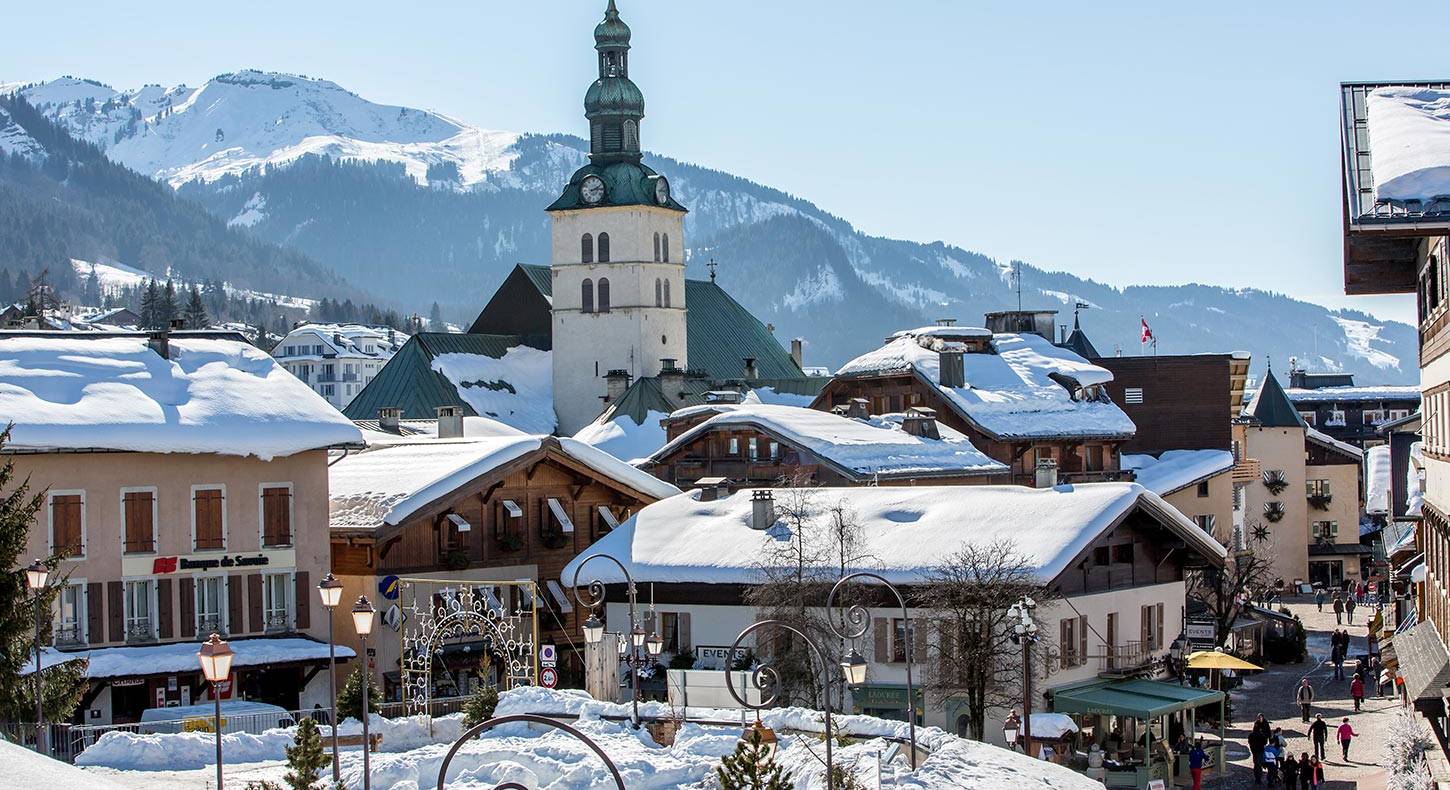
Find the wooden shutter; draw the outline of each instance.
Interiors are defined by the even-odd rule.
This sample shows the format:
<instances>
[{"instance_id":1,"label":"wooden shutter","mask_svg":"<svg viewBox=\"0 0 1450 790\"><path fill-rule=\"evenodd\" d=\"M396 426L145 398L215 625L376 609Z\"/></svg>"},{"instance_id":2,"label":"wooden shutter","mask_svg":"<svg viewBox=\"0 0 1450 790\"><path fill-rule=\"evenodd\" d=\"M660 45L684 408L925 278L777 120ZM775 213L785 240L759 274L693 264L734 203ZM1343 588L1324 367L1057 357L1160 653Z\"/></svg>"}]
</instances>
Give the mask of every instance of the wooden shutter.
<instances>
[{"instance_id":1,"label":"wooden shutter","mask_svg":"<svg viewBox=\"0 0 1450 790\"><path fill-rule=\"evenodd\" d=\"M242 576L238 575L227 576L226 583L228 603L228 613L227 622L222 626L228 634L235 633L242 633L246 627L243 618L243 602Z\"/></svg>"},{"instance_id":2,"label":"wooden shutter","mask_svg":"<svg viewBox=\"0 0 1450 790\"><path fill-rule=\"evenodd\" d=\"M124 593L123 581L109 581L107 585L107 616L109 624L110 642L125 642Z\"/></svg>"},{"instance_id":3,"label":"wooden shutter","mask_svg":"<svg viewBox=\"0 0 1450 790\"><path fill-rule=\"evenodd\" d=\"M104 585L99 582L88 583L86 590L87 610L87 643L97 644L105 642Z\"/></svg>"},{"instance_id":4,"label":"wooden shutter","mask_svg":"<svg viewBox=\"0 0 1450 790\"><path fill-rule=\"evenodd\" d=\"M296 606L295 627L298 631L310 628L310 605L313 593L310 584L310 571L297 571L295 575L295 602Z\"/></svg>"},{"instance_id":5,"label":"wooden shutter","mask_svg":"<svg viewBox=\"0 0 1450 790\"><path fill-rule=\"evenodd\" d=\"M927 624L921 621L911 620L910 625L912 645L911 664L921 664L926 660L928 627L923 627Z\"/></svg>"},{"instance_id":6,"label":"wooden shutter","mask_svg":"<svg viewBox=\"0 0 1450 790\"><path fill-rule=\"evenodd\" d=\"M1074 638L1073 631L1075 620L1071 619L1061 619L1059 627L1060 666L1064 668L1074 665L1074 659L1072 655Z\"/></svg>"},{"instance_id":7,"label":"wooden shutter","mask_svg":"<svg viewBox=\"0 0 1450 790\"><path fill-rule=\"evenodd\" d=\"M251 631L259 633L266 630L263 609L263 583L262 574L247 574L247 586L249 621Z\"/></svg>"},{"instance_id":8,"label":"wooden shutter","mask_svg":"<svg viewBox=\"0 0 1450 790\"><path fill-rule=\"evenodd\" d=\"M874 655L877 662L884 663L889 663L892 657L889 637L890 625L889 620L882 618L873 618L874 636Z\"/></svg>"},{"instance_id":9,"label":"wooden shutter","mask_svg":"<svg viewBox=\"0 0 1450 790\"><path fill-rule=\"evenodd\" d=\"M149 491L128 492L123 495L125 530L125 551L142 553L154 551L153 493Z\"/></svg>"},{"instance_id":10,"label":"wooden shutter","mask_svg":"<svg viewBox=\"0 0 1450 790\"><path fill-rule=\"evenodd\" d=\"M82 499L80 495L54 495L51 499L52 534L53 550L55 554L64 557L77 556L83 553L81 521Z\"/></svg>"},{"instance_id":11,"label":"wooden shutter","mask_svg":"<svg viewBox=\"0 0 1450 790\"><path fill-rule=\"evenodd\" d=\"M173 581L167 578L157 580L158 622L159 635L161 639L172 639L174 630L174 609L172 589Z\"/></svg>"},{"instance_id":12,"label":"wooden shutter","mask_svg":"<svg viewBox=\"0 0 1450 790\"><path fill-rule=\"evenodd\" d=\"M1162 649L1164 642L1164 619L1165 613L1164 604L1160 602L1155 607L1156 611L1155 618L1156 626L1154 634L1154 649Z\"/></svg>"},{"instance_id":13,"label":"wooden shutter","mask_svg":"<svg viewBox=\"0 0 1450 790\"><path fill-rule=\"evenodd\" d=\"M1107 643L1105 651L1110 656L1116 654L1118 634L1118 613L1112 612L1107 615L1107 622L1106 639Z\"/></svg>"},{"instance_id":14,"label":"wooden shutter","mask_svg":"<svg viewBox=\"0 0 1450 790\"><path fill-rule=\"evenodd\" d=\"M686 652L692 647L691 632L691 614L687 612L677 614L678 643L681 652Z\"/></svg>"},{"instance_id":15,"label":"wooden shutter","mask_svg":"<svg viewBox=\"0 0 1450 790\"><path fill-rule=\"evenodd\" d=\"M292 492L285 487L264 488L262 494L263 526L263 546L285 546L291 544L290 501Z\"/></svg>"},{"instance_id":16,"label":"wooden shutter","mask_svg":"<svg viewBox=\"0 0 1450 790\"><path fill-rule=\"evenodd\" d=\"M195 580L190 577L185 577L180 580L179 587L179 612L180 620L179 635L183 638L193 638L196 633L195 598Z\"/></svg>"},{"instance_id":17,"label":"wooden shutter","mask_svg":"<svg viewBox=\"0 0 1450 790\"><path fill-rule=\"evenodd\" d=\"M194 503L196 527L195 547L197 550L224 549L222 512L223 500L221 489L198 489L194 495Z\"/></svg>"},{"instance_id":18,"label":"wooden shutter","mask_svg":"<svg viewBox=\"0 0 1450 790\"><path fill-rule=\"evenodd\" d=\"M1088 659L1088 623L1086 615L1078 617L1078 642L1077 665L1085 665Z\"/></svg>"},{"instance_id":19,"label":"wooden shutter","mask_svg":"<svg viewBox=\"0 0 1450 790\"><path fill-rule=\"evenodd\" d=\"M1145 651L1151 648L1151 627L1153 615L1153 606L1144 606L1140 608L1140 642L1141 648Z\"/></svg>"}]
</instances>

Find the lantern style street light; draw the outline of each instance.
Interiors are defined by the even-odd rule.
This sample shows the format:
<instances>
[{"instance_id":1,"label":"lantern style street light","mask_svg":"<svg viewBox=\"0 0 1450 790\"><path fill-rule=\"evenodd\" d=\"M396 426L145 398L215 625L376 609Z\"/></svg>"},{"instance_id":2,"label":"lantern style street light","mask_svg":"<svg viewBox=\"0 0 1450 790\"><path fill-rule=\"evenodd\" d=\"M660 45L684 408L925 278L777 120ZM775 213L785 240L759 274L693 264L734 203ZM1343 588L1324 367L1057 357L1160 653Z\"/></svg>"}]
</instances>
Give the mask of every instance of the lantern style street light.
<instances>
[{"instance_id":1,"label":"lantern style street light","mask_svg":"<svg viewBox=\"0 0 1450 790\"><path fill-rule=\"evenodd\" d=\"M749 743L758 744L765 752L764 758L768 762L773 761L778 751L778 737L775 731L763 724L758 715L756 721L745 729L741 739Z\"/></svg>"},{"instance_id":2,"label":"lantern style street light","mask_svg":"<svg viewBox=\"0 0 1450 790\"><path fill-rule=\"evenodd\" d=\"M27 586L35 596L35 637L34 642L35 658L34 675L36 715L36 752L46 753L43 702L43 682L41 670L41 613L43 594L47 583L49 570L38 558L26 570Z\"/></svg>"},{"instance_id":3,"label":"lantern style street light","mask_svg":"<svg viewBox=\"0 0 1450 790\"><path fill-rule=\"evenodd\" d=\"M230 677L234 652L227 643L220 638L218 634L213 632L197 653L203 677L211 684L211 692L214 699L214 722L217 780L217 790L223 790L222 720L220 703L221 699L221 683Z\"/></svg>"},{"instance_id":4,"label":"lantern style street light","mask_svg":"<svg viewBox=\"0 0 1450 790\"><path fill-rule=\"evenodd\" d=\"M363 739L363 790L370 790L370 755L369 712L370 668L368 659L367 640L373 628L376 611L365 595L360 595L352 611L355 629L361 640L362 654L362 687L361 704Z\"/></svg>"},{"instance_id":5,"label":"lantern style street light","mask_svg":"<svg viewBox=\"0 0 1450 790\"><path fill-rule=\"evenodd\" d=\"M329 658L330 717L332 726L332 765L334 784L340 784L339 740L338 735L338 715L336 679L335 645L333 615L341 600L343 584L329 572L318 585L318 591L322 606L327 610Z\"/></svg>"},{"instance_id":6,"label":"lantern style street light","mask_svg":"<svg viewBox=\"0 0 1450 790\"><path fill-rule=\"evenodd\" d=\"M636 585L628 569L616 558L607 554L595 553L577 562L571 582L576 599L582 607L591 611L582 628L586 644L599 644L605 632L599 613L605 601L605 584L598 579L589 580L586 588L580 588L579 579L583 566L596 558L607 559L619 567L626 581L628 598L629 631L620 634L618 648L621 659L630 670L632 689L632 725L637 729L640 725L638 706L641 695L639 685L639 672L646 667L653 665L664 648L663 639L654 631L647 634L638 607Z\"/></svg>"},{"instance_id":7,"label":"lantern style street light","mask_svg":"<svg viewBox=\"0 0 1450 790\"><path fill-rule=\"evenodd\" d=\"M1009 748L1015 749L1021 726L1021 721L1016 710L1012 710L1009 714L1003 725L1003 732L1005 742Z\"/></svg>"},{"instance_id":8,"label":"lantern style street light","mask_svg":"<svg viewBox=\"0 0 1450 790\"><path fill-rule=\"evenodd\" d=\"M867 676L867 660L853 647L849 653L841 662L841 666L848 685L857 686L864 684Z\"/></svg>"},{"instance_id":9,"label":"lantern style street light","mask_svg":"<svg viewBox=\"0 0 1450 790\"><path fill-rule=\"evenodd\" d=\"M1032 693L1033 669L1031 662L1031 647L1040 639L1038 627L1035 620L1036 602L1029 596L1023 596L1007 610L1007 616L1012 628L1010 636L1013 642L1022 646L1023 652L1023 714L1021 718L1021 729L1024 742L1024 752L1031 754L1031 725L1030 718L1033 706Z\"/></svg>"},{"instance_id":10,"label":"lantern style street light","mask_svg":"<svg viewBox=\"0 0 1450 790\"><path fill-rule=\"evenodd\" d=\"M915 734L916 700L911 665L920 658L913 655L915 642L912 620L903 596L899 589L878 573L867 571L857 571L844 576L835 583L827 597L827 625L835 636L846 641L854 641L864 635L870 623L869 612L860 604L852 604L844 614L839 625L833 613L839 610L835 602L838 594L851 580L870 580L882 586L893 595L901 611L906 663L906 716L909 728L910 754L909 760L912 770L917 769L917 746ZM866 682L867 661L853 648L841 663L846 682L851 685L860 685Z\"/></svg>"}]
</instances>

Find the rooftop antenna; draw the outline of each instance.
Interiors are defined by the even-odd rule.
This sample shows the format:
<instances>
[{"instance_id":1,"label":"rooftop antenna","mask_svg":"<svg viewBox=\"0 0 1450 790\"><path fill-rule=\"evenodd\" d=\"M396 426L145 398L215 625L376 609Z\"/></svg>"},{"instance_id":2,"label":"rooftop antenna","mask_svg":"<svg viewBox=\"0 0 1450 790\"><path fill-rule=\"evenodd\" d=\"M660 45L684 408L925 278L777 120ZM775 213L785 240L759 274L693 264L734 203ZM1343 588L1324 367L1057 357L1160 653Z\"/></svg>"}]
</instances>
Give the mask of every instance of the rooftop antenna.
<instances>
[{"instance_id":1,"label":"rooftop antenna","mask_svg":"<svg viewBox=\"0 0 1450 790\"><path fill-rule=\"evenodd\" d=\"M1021 261L1013 261L1013 270L1017 299L1017 311L1022 312L1022 286Z\"/></svg>"},{"instance_id":2,"label":"rooftop antenna","mask_svg":"<svg viewBox=\"0 0 1450 790\"><path fill-rule=\"evenodd\" d=\"M716 269L718 265L714 258L712 256L706 265L709 270L710 281L713 282L716 280Z\"/></svg>"}]
</instances>

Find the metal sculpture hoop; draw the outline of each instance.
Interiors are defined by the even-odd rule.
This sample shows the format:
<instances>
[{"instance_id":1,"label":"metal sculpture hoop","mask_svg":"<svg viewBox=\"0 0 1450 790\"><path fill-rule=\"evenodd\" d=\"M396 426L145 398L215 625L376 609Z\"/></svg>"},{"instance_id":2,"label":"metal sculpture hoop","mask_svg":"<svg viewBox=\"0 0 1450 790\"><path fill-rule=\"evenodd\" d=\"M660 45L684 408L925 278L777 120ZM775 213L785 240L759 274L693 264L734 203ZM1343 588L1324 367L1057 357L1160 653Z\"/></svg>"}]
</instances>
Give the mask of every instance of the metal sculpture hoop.
<instances>
[{"instance_id":1,"label":"metal sculpture hoop","mask_svg":"<svg viewBox=\"0 0 1450 790\"><path fill-rule=\"evenodd\" d=\"M905 634L907 718L911 751L909 759L912 770L917 768L917 746L915 734L915 689L912 676L913 659L920 658L913 655L915 640L908 608L899 589L879 574L869 571L856 571L839 579L828 594L826 619L828 627L837 638L853 642L866 633L870 621L868 609L861 604L852 604L842 616L842 621L839 627L832 613L836 611L835 599L840 590L851 580L861 578L875 580L894 595L901 610Z\"/></svg>"},{"instance_id":2,"label":"metal sculpture hoop","mask_svg":"<svg viewBox=\"0 0 1450 790\"><path fill-rule=\"evenodd\" d=\"M405 578L400 580L398 604L404 613L398 632L400 653L399 666L404 704L409 713L431 715L433 667L439 651L447 640L474 637L485 639L504 660L499 668L500 679L507 687L536 684L538 674L536 648L538 641L536 613L510 614L486 589L508 587L535 599L538 593L531 582L469 581Z\"/></svg>"},{"instance_id":3,"label":"metal sculpture hoop","mask_svg":"<svg viewBox=\"0 0 1450 790\"><path fill-rule=\"evenodd\" d=\"M586 745L604 762L618 790L625 790L624 782L616 766L598 744L573 727L545 717L531 714L514 714L491 719L473 727L467 731L453 744L441 764L436 785L437 790L445 790L446 774L452 760L464 744L486 731L505 724L522 722L542 725L563 731ZM530 790L525 785L511 781L494 786L493 790Z\"/></svg>"},{"instance_id":4,"label":"metal sculpture hoop","mask_svg":"<svg viewBox=\"0 0 1450 790\"><path fill-rule=\"evenodd\" d=\"M746 637L760 629L771 626L793 633L804 641L825 672L825 688L822 696L825 721L826 776L827 790L834 790L834 779L831 772L833 761L832 713L830 703L830 665L826 662L824 651L802 631L784 621L769 619L755 622L746 628L737 636L728 655L735 655ZM763 694L759 704L752 704L737 692L733 683L731 670L727 667L725 671L728 691L735 700L745 708L758 711L774 706L779 697L779 673L767 662L763 662L751 670L750 683ZM774 686L769 696L764 696L766 682Z\"/></svg>"},{"instance_id":5,"label":"metal sculpture hoop","mask_svg":"<svg viewBox=\"0 0 1450 790\"><path fill-rule=\"evenodd\" d=\"M588 595L581 594L581 589L578 583L581 570L589 561L599 558L606 559L614 563L622 572L629 590L633 594L635 587L631 574L619 559L611 555L603 553L594 553L584 558L575 565L575 570L571 582L575 598L581 606L593 612L598 611L605 603L605 584L597 579L589 581L587 587Z\"/></svg>"}]
</instances>

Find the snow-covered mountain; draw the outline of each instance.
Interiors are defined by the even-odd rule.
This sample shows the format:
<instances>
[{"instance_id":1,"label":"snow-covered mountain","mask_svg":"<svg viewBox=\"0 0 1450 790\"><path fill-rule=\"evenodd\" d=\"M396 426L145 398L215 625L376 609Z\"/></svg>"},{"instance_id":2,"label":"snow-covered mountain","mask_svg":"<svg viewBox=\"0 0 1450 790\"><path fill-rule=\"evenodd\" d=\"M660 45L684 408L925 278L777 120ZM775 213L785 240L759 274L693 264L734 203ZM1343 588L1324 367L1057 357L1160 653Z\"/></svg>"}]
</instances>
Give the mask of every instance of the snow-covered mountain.
<instances>
[{"instance_id":1,"label":"snow-covered mountain","mask_svg":"<svg viewBox=\"0 0 1450 790\"><path fill-rule=\"evenodd\" d=\"M515 263L548 261L546 206L572 171L586 161L587 143L573 136L486 131L438 113L373 103L326 80L247 70L214 78L201 86L118 91L91 81L67 78L29 86L10 86L74 134L101 145L112 160L170 184L232 226L326 262L362 290L388 295L409 311L440 301L451 318L467 319ZM873 237L798 197L706 167L649 154L647 164L669 175L676 195L692 210L687 219L691 275L703 278L707 259L719 261L719 279L783 338L804 337L812 364L838 365L897 329L945 317L976 324L983 312L1016 306L1011 264L952 246ZM1116 287L1023 264L1023 306L1060 310L1059 322L1070 324L1073 305L1084 302L1083 325L1103 353L1136 353L1140 315L1153 326L1161 353L1249 350L1257 359L1296 357L1313 367L1354 372L1365 382L1412 382L1418 344L1412 327L1351 311L1330 312L1322 307L1264 291L1203 286Z\"/></svg>"}]
</instances>

